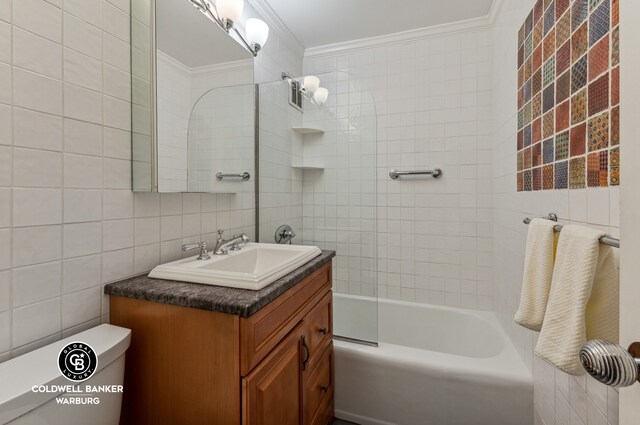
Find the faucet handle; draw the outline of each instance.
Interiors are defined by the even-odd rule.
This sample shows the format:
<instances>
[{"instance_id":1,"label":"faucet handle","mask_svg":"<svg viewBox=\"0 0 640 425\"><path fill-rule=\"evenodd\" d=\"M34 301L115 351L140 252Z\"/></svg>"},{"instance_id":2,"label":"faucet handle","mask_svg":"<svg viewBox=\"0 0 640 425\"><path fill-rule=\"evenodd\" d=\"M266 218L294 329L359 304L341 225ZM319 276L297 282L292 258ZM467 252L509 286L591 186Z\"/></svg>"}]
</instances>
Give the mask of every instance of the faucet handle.
<instances>
[{"instance_id":1,"label":"faucet handle","mask_svg":"<svg viewBox=\"0 0 640 425\"><path fill-rule=\"evenodd\" d=\"M220 240L221 238L222 240L223 233L224 235L224 231L223 229L219 229L217 232Z\"/></svg>"}]
</instances>

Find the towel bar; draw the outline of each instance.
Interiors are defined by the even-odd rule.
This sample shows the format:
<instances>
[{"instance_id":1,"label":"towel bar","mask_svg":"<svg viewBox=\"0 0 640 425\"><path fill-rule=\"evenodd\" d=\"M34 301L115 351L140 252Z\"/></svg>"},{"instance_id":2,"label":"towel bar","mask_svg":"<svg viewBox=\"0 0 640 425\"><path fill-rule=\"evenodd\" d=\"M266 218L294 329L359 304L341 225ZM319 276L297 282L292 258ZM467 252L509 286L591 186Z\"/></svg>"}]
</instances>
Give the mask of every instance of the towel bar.
<instances>
[{"instance_id":1,"label":"towel bar","mask_svg":"<svg viewBox=\"0 0 640 425\"><path fill-rule=\"evenodd\" d=\"M443 173L442 169L436 168L432 170L419 170L405 171L401 171L394 169L389 172L389 177L394 180L395 180L402 176L419 175L429 175L436 179L441 177Z\"/></svg>"},{"instance_id":2,"label":"towel bar","mask_svg":"<svg viewBox=\"0 0 640 425\"><path fill-rule=\"evenodd\" d=\"M226 174L219 172L216 175L217 180L222 180L226 178L239 178L243 180L244 181L246 181L250 179L250 172L234 173Z\"/></svg>"},{"instance_id":3,"label":"towel bar","mask_svg":"<svg viewBox=\"0 0 640 425\"><path fill-rule=\"evenodd\" d=\"M620 240L609 236L604 236L600 238L600 242L606 245L611 246L616 248L620 248ZM558 221L557 214L553 213L549 213L546 217L542 217L542 218L553 221ZM564 226L561 225L555 225L553 230L560 232ZM532 219L527 217L522 221L526 224L529 224Z\"/></svg>"}]
</instances>

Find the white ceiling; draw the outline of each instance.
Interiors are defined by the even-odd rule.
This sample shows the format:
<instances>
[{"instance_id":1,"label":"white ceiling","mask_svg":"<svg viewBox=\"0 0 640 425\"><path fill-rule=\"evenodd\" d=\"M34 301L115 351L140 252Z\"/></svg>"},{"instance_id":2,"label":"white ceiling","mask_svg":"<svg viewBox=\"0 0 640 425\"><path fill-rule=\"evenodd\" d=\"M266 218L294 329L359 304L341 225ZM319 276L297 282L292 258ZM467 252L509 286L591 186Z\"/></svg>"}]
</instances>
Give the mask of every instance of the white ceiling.
<instances>
[{"instance_id":1,"label":"white ceiling","mask_svg":"<svg viewBox=\"0 0 640 425\"><path fill-rule=\"evenodd\" d=\"M479 17L488 15L493 0L265 0L300 42L307 48L385 35Z\"/></svg>"},{"instance_id":2,"label":"white ceiling","mask_svg":"<svg viewBox=\"0 0 640 425\"><path fill-rule=\"evenodd\" d=\"M157 48L190 68L213 65L242 60L252 59L251 54L217 25L198 10L188 0L156 0L156 26Z\"/></svg>"}]
</instances>

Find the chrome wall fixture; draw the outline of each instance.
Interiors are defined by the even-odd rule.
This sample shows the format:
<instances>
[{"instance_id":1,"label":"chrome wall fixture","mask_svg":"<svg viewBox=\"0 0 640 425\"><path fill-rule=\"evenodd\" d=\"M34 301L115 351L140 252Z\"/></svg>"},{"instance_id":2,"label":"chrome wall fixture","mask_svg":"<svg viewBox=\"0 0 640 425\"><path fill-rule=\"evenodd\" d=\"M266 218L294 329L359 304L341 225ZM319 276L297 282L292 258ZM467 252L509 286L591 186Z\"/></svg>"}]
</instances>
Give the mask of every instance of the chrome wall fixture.
<instances>
[{"instance_id":1,"label":"chrome wall fixture","mask_svg":"<svg viewBox=\"0 0 640 425\"><path fill-rule=\"evenodd\" d=\"M627 350L617 344L608 341L600 340L590 340L580 350L579 356L583 367L593 378L602 383L614 387L626 387L632 385L637 381L640 381L640 343L636 342L631 344Z\"/></svg>"},{"instance_id":2,"label":"chrome wall fixture","mask_svg":"<svg viewBox=\"0 0 640 425\"><path fill-rule=\"evenodd\" d=\"M620 240L616 238L609 236L604 236L600 238L600 243L616 248L620 248ZM546 217L542 217L542 218L553 221L557 222L558 218L557 214L553 213L549 213ZM564 226L560 225L555 225L554 228L555 231L560 232ZM523 219L523 222L528 225L532 219L527 217L527 218Z\"/></svg>"},{"instance_id":3,"label":"chrome wall fixture","mask_svg":"<svg viewBox=\"0 0 640 425\"><path fill-rule=\"evenodd\" d=\"M255 57L267 41L269 33L269 27L265 22L259 19L251 18L246 21L245 35L243 36L237 28L235 24L241 17L244 6L244 0L218 0L215 4L210 0L189 0L193 5L228 33L233 30L244 45Z\"/></svg>"},{"instance_id":4,"label":"chrome wall fixture","mask_svg":"<svg viewBox=\"0 0 640 425\"><path fill-rule=\"evenodd\" d=\"M249 172L235 173L226 173L218 172L216 175L217 180L220 181L230 178L236 178L241 179L245 181L249 180L251 176Z\"/></svg>"},{"instance_id":5,"label":"chrome wall fixture","mask_svg":"<svg viewBox=\"0 0 640 425\"><path fill-rule=\"evenodd\" d=\"M295 78L284 71L281 75L283 80L288 82L293 92L297 93L300 96L319 106L323 105L327 102L329 94L328 89L320 86L321 80L317 77L312 75L301 78ZM301 110L302 110L301 103L301 97L300 102L296 102L294 106Z\"/></svg>"},{"instance_id":6,"label":"chrome wall fixture","mask_svg":"<svg viewBox=\"0 0 640 425\"><path fill-rule=\"evenodd\" d=\"M394 169L389 172L389 177L394 180L395 180L402 176L421 175L430 175L435 179L440 178L443 174L443 170L436 168L432 170L421 170L405 171L401 171Z\"/></svg>"}]
</instances>

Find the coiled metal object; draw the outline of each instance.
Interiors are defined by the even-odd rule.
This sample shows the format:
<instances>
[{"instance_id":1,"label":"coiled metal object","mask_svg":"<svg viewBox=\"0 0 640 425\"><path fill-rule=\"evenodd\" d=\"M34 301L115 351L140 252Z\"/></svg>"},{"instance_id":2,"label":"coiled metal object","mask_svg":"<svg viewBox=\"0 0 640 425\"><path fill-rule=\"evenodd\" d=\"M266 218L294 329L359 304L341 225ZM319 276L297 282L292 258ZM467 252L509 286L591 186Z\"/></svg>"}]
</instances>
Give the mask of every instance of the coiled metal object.
<instances>
[{"instance_id":1,"label":"coiled metal object","mask_svg":"<svg viewBox=\"0 0 640 425\"><path fill-rule=\"evenodd\" d=\"M632 344L628 350L626 350L618 344L603 340L590 340L581 349L579 355L583 368L595 379L604 384L614 387L624 387L632 385L639 379L640 373L640 358L637 357L640 344L636 343Z\"/></svg>"}]
</instances>

